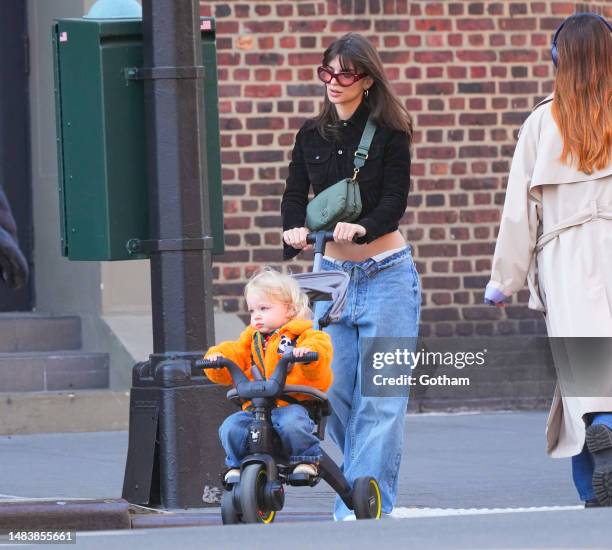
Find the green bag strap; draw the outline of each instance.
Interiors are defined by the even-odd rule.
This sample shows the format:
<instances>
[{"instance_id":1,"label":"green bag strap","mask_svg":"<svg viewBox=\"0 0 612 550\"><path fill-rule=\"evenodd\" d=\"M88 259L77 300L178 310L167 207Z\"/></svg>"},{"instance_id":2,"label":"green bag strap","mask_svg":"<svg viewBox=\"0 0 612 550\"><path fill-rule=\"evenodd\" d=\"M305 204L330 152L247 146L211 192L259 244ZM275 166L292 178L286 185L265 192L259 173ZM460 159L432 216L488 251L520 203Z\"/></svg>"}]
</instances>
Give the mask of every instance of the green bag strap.
<instances>
[{"instance_id":1,"label":"green bag strap","mask_svg":"<svg viewBox=\"0 0 612 550\"><path fill-rule=\"evenodd\" d=\"M355 153L354 166L354 176L351 178L354 182L358 173L363 166L368 157L369 149L377 128L371 117L368 119L362 135L361 140Z\"/></svg>"}]
</instances>

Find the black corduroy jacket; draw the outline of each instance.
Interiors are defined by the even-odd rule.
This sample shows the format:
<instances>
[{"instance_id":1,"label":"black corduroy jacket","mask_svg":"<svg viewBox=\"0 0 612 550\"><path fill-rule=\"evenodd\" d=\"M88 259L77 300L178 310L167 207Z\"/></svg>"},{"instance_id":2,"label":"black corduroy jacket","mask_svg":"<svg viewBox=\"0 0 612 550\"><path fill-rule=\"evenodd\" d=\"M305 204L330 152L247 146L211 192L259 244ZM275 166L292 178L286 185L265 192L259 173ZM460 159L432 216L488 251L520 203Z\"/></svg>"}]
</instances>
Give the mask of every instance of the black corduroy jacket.
<instances>
[{"instance_id":1,"label":"black corduroy jacket","mask_svg":"<svg viewBox=\"0 0 612 550\"><path fill-rule=\"evenodd\" d=\"M310 188L315 195L344 178L353 177L354 157L369 115L369 108L363 101L350 119L338 123L338 137L330 141L323 138L317 130L313 119L307 121L297 133L281 205L281 212L284 230L305 226L306 212ZM362 211L359 218L352 223L364 226L367 234L356 241L360 244L369 243L381 236L396 230L406 209L410 183L410 138L406 133L378 126L370 147L367 160L357 176L362 202ZM284 260L292 259L300 251L284 244Z\"/></svg>"}]
</instances>

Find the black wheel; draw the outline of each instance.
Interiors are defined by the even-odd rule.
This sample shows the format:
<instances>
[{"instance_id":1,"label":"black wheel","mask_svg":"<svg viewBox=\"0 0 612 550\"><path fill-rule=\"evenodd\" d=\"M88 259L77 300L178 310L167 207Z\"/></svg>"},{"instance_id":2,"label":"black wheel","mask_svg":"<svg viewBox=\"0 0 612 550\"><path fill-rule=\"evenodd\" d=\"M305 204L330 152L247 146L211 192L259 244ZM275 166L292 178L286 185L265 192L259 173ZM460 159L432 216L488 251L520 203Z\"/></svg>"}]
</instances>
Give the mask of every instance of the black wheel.
<instances>
[{"instance_id":1,"label":"black wheel","mask_svg":"<svg viewBox=\"0 0 612 550\"><path fill-rule=\"evenodd\" d=\"M240 482L240 506L242 514L242 521L245 523L261 523L268 524L273 522L276 514L275 510L266 509L264 502L264 489L268 479L265 466L261 464L249 464L243 471Z\"/></svg>"},{"instance_id":2,"label":"black wheel","mask_svg":"<svg viewBox=\"0 0 612 550\"><path fill-rule=\"evenodd\" d=\"M352 492L352 497L355 515L357 519L379 519L381 515L381 500L380 491L376 479L369 477L360 477L355 480Z\"/></svg>"},{"instance_id":3,"label":"black wheel","mask_svg":"<svg viewBox=\"0 0 612 550\"><path fill-rule=\"evenodd\" d=\"M221 504L221 512L223 524L233 524L242 523L241 515L238 507L236 506L237 502L237 488L235 484L230 490L224 490L222 495Z\"/></svg>"}]
</instances>

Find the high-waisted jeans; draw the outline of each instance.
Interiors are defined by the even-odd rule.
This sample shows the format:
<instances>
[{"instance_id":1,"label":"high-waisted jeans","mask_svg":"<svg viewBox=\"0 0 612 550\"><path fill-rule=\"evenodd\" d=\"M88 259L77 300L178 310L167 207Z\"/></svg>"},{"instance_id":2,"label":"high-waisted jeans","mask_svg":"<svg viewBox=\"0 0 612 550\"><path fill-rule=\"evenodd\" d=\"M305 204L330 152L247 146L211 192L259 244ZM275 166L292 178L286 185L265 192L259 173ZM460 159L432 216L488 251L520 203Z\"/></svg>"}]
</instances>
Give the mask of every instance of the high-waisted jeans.
<instances>
[{"instance_id":1,"label":"high-waisted jeans","mask_svg":"<svg viewBox=\"0 0 612 550\"><path fill-rule=\"evenodd\" d=\"M369 259L362 262L322 260L322 270L342 270L351 275L346 304L341 318L324 329L332 339L334 354L332 367L335 378L328 394L334 412L327 421L327 433L343 452L342 472L351 484L358 477L371 476L376 478L380 487L383 513L390 513L396 500L399 470L402 454L405 416L409 397L365 397L361 392L360 344L363 337L403 337L417 339L421 301L420 283L409 246L379 262ZM338 520L351 513L338 496L336 500L334 516ZM330 302L318 302L315 307L316 320L325 312Z\"/></svg>"}]
</instances>

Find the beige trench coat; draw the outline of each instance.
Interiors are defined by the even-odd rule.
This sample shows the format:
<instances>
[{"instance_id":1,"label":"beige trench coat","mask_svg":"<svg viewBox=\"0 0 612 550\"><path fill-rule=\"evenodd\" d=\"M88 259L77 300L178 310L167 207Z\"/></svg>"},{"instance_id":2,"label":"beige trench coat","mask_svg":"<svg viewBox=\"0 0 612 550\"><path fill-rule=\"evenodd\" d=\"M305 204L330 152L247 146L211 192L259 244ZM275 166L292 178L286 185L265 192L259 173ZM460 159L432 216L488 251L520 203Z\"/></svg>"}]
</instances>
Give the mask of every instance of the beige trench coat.
<instances>
[{"instance_id":1,"label":"beige trench coat","mask_svg":"<svg viewBox=\"0 0 612 550\"><path fill-rule=\"evenodd\" d=\"M612 162L605 168L589 175L560 162L562 139L553 117L550 102L538 106L528 118L521 129L510 172L502 218L492 266L491 285L509 296L521 289L527 279L530 292L529 307L544 312L549 337L612 337ZM585 438L584 413L612 411L612 353L600 374L600 389L592 394L599 397L570 397L557 385L547 424L547 451L553 457L573 456L581 452ZM580 372L580 366L574 357L570 362L573 373ZM601 340L602 344L608 345L609 340Z\"/></svg>"}]
</instances>

